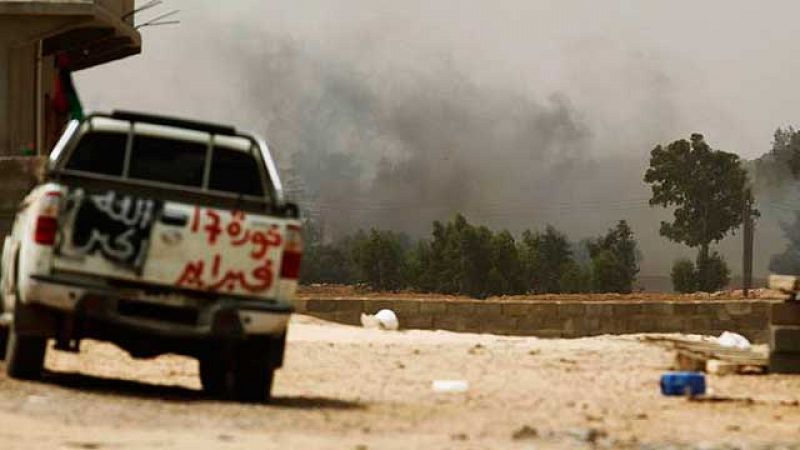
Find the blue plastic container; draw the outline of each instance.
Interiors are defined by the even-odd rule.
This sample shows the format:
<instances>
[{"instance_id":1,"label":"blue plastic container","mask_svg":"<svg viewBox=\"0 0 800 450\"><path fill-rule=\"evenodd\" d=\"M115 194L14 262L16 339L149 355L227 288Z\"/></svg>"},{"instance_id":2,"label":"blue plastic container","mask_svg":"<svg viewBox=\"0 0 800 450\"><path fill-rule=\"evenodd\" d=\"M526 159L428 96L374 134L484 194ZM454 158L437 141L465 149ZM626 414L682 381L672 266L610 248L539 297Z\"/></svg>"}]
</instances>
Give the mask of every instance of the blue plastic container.
<instances>
[{"instance_id":1,"label":"blue plastic container","mask_svg":"<svg viewBox=\"0 0 800 450\"><path fill-rule=\"evenodd\" d=\"M706 390L705 374L698 372L670 372L662 375L660 383L662 394L669 396L679 396L688 395L695 396L704 394Z\"/></svg>"}]
</instances>

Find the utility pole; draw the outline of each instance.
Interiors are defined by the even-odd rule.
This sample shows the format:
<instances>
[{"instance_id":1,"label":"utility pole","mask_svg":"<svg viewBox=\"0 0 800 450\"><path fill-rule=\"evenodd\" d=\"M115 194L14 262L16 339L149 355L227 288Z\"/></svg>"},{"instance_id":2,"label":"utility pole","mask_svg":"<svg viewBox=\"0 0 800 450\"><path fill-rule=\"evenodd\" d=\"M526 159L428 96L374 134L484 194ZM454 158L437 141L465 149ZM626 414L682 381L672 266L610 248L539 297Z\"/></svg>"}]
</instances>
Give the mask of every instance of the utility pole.
<instances>
[{"instance_id":1,"label":"utility pole","mask_svg":"<svg viewBox=\"0 0 800 450\"><path fill-rule=\"evenodd\" d=\"M752 205L752 196L751 191L747 189L745 197L743 213L743 277L743 293L745 298L749 298L749 291L752 287L753 252L754 242L754 225Z\"/></svg>"}]
</instances>

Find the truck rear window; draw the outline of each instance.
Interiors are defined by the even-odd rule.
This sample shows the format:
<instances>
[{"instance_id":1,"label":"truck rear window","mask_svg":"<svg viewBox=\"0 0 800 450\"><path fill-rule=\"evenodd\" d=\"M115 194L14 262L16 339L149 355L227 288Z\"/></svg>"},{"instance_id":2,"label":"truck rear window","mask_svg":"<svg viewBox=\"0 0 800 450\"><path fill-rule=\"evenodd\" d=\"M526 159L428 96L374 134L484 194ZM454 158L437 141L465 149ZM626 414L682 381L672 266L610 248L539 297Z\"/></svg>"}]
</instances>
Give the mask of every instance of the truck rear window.
<instances>
[{"instance_id":1,"label":"truck rear window","mask_svg":"<svg viewBox=\"0 0 800 450\"><path fill-rule=\"evenodd\" d=\"M209 184L209 189L254 196L263 196L263 189L260 174L255 160L250 154L240 151L223 147L215 147L213 151L212 162Z\"/></svg>"},{"instance_id":2,"label":"truck rear window","mask_svg":"<svg viewBox=\"0 0 800 450\"><path fill-rule=\"evenodd\" d=\"M202 189L208 148L208 143L164 138L145 135L134 135L132 145L127 178ZM218 145L213 148L207 189L237 194L256 196L263 196L262 172L259 167L259 160L255 155L257 150L243 151L247 147L229 148L224 145ZM127 134L116 132L97 131L84 134L65 165L65 169L111 176L123 176L126 152Z\"/></svg>"},{"instance_id":3,"label":"truck rear window","mask_svg":"<svg viewBox=\"0 0 800 450\"><path fill-rule=\"evenodd\" d=\"M81 171L113 176L121 176L123 172L124 158L127 138L127 134L110 132L95 132L84 135L77 147L73 152L70 159L66 165L66 169Z\"/></svg>"},{"instance_id":4,"label":"truck rear window","mask_svg":"<svg viewBox=\"0 0 800 450\"><path fill-rule=\"evenodd\" d=\"M166 139L139 135L134 137L129 173L130 178L160 182L192 187L202 187L207 144Z\"/></svg>"}]
</instances>

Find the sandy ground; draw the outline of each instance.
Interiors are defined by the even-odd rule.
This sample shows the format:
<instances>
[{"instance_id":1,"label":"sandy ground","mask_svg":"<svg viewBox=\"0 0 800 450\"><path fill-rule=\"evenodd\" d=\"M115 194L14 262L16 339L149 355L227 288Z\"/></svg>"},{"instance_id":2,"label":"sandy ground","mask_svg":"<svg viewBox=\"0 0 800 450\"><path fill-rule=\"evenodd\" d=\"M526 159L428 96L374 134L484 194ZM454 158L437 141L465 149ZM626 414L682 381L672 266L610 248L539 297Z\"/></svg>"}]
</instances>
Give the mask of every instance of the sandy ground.
<instances>
[{"instance_id":1,"label":"sandy ground","mask_svg":"<svg viewBox=\"0 0 800 450\"><path fill-rule=\"evenodd\" d=\"M195 361L171 355L138 362L110 345L86 342L80 355L49 351L47 362L48 371L43 382L19 382L0 375L0 449L64 448L69 449L139 448L325 448L348 449L399 448L665 448L800 448L800 377L770 375L710 377L709 382L717 395L732 400L723 402L694 402L659 395L658 377L671 366L673 355L656 345L641 343L635 336L556 340L423 331L385 332L325 323L300 316L292 322L285 366L276 376L273 405L246 405L207 400L200 394ZM462 379L470 382L467 393L435 394L430 387L433 379Z\"/></svg>"}]
</instances>

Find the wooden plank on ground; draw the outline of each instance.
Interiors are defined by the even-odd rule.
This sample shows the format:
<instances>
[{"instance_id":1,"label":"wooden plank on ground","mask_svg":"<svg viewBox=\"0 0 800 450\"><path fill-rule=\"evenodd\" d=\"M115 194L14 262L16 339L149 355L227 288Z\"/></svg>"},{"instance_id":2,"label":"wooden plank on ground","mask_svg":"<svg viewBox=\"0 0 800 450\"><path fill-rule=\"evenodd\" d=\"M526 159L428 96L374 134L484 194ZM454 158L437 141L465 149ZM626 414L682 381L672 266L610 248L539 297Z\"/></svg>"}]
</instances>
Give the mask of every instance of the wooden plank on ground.
<instances>
[{"instance_id":1,"label":"wooden plank on ground","mask_svg":"<svg viewBox=\"0 0 800 450\"><path fill-rule=\"evenodd\" d=\"M767 352L754 349L741 349L722 346L715 341L708 339L701 339L676 336L653 335L643 337L644 341L661 345L676 351L675 365L678 370L695 371L702 371L719 375L734 374L747 374L766 373L769 362Z\"/></svg>"}]
</instances>

